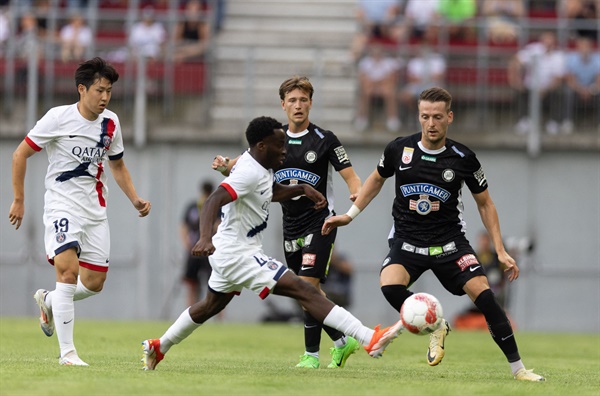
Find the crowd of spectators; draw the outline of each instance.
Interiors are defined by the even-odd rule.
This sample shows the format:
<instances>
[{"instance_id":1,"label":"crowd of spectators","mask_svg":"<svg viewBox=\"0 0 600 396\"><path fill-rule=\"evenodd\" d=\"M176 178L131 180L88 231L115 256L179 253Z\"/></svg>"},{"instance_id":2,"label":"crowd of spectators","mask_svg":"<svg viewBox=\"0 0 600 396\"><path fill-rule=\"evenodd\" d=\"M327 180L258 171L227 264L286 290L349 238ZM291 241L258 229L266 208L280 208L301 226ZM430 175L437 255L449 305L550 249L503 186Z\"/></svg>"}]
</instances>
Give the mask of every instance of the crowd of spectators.
<instances>
[{"instance_id":1,"label":"crowd of spectators","mask_svg":"<svg viewBox=\"0 0 600 396\"><path fill-rule=\"evenodd\" d=\"M386 129L394 132L405 123L408 129L416 125L416 102L418 94L427 87L447 85L448 70L453 60L452 46L459 46L463 51L483 45L504 56L498 58L503 64L505 88L512 91L515 114L515 133L525 134L532 130L530 115L530 97L534 91L541 99L542 130L551 135L576 131L581 118L592 119L600 128L600 57L598 42L598 20L600 16L600 0L391 0L374 2L366 0L358 2L357 21L358 29L350 50L350 56L357 66L360 93L355 120L355 129L363 131L372 120L369 109L378 97L383 103ZM381 81L394 85L383 90ZM565 23L551 23L557 18L564 18Z\"/></svg>"},{"instance_id":2,"label":"crowd of spectators","mask_svg":"<svg viewBox=\"0 0 600 396\"><path fill-rule=\"evenodd\" d=\"M94 45L94 50L113 62L123 61L130 57L143 56L150 60L163 59L171 55L175 62L193 61L202 60L209 46L212 34L221 26L225 0L179 0L176 5L177 19L174 26L170 26L169 11L173 4L167 0L140 0L136 18L133 22L127 19L128 12L120 12L121 18L115 16L120 10L129 11L129 2L125 0L98 0L98 10L107 12L104 17L95 12L94 31L90 26L89 0L62 0L57 3L59 7L53 31L49 31L48 21L51 4L49 0L0 0L0 56L6 52L6 45L11 33L11 22L15 25L13 29L16 39L17 57L25 57L34 46L42 57L48 44L55 48L55 58L67 62L77 62L88 58L91 54L90 48ZM166 51L170 39L173 43L172 51Z\"/></svg>"}]
</instances>

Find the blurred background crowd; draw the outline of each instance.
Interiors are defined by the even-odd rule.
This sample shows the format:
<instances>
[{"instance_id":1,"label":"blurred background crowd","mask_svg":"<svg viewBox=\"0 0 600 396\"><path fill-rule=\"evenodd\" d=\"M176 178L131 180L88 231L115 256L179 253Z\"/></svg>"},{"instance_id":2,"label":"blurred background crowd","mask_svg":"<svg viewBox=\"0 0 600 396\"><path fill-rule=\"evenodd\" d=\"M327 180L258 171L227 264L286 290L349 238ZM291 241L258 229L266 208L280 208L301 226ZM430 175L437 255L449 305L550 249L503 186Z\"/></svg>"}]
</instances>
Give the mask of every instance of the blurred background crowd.
<instances>
[{"instance_id":1,"label":"blurred background crowd","mask_svg":"<svg viewBox=\"0 0 600 396\"><path fill-rule=\"evenodd\" d=\"M0 137L20 137L43 111L75 93L71 77L78 61L99 55L114 63L125 79L115 87L113 105L133 112L130 126L141 125L136 142L167 140L237 139L238 130L254 115L277 112L276 82L292 74L305 74L317 82L315 120L360 144L379 134L417 131L416 98L424 88L434 85L447 87L455 98L455 110L461 110L456 129L469 133L475 144L508 145L533 131L543 136L598 134L600 107L600 54L598 50L600 0L351 0L295 2L289 1L199 0L0 0L0 86L4 124L0 129ZM513 134L501 144L491 137L499 132ZM585 140L568 139L571 145L589 146Z\"/></svg>"}]
</instances>

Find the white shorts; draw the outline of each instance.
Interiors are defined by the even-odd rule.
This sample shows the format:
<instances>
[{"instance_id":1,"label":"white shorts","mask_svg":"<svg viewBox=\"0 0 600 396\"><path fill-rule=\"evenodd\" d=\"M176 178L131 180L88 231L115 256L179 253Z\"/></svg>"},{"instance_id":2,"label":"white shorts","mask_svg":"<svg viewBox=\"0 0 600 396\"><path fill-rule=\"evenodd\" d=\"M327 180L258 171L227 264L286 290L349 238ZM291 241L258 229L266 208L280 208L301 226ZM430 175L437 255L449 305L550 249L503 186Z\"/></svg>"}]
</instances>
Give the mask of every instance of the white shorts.
<instances>
[{"instance_id":1,"label":"white shorts","mask_svg":"<svg viewBox=\"0 0 600 396\"><path fill-rule=\"evenodd\" d=\"M252 290L263 300L270 294L280 278L288 269L285 265L278 261L265 255L260 251L250 255L235 255L215 254L208 257L212 268L212 272L208 284L211 289L217 292L226 294L233 293L238 294L245 288Z\"/></svg>"},{"instance_id":2,"label":"white shorts","mask_svg":"<svg viewBox=\"0 0 600 396\"><path fill-rule=\"evenodd\" d=\"M109 267L110 235L108 223L107 219L96 221L77 217L72 214L65 211L50 211L44 213L43 219L45 227L45 248L48 261L54 265L54 257L58 254L70 248L76 248L79 259L80 266L93 270L101 272L107 272Z\"/></svg>"}]
</instances>

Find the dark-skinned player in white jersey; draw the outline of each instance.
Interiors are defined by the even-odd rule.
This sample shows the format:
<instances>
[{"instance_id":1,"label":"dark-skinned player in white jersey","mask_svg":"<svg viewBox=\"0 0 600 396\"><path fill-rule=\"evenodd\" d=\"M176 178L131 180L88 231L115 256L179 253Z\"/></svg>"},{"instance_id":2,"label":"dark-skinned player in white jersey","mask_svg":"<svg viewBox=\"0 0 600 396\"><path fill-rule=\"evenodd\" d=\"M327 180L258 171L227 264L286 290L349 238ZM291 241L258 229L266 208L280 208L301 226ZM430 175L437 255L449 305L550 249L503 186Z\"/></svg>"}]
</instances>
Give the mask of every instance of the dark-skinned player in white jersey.
<instances>
[{"instance_id":1,"label":"dark-skinned player in white jersey","mask_svg":"<svg viewBox=\"0 0 600 396\"><path fill-rule=\"evenodd\" d=\"M354 170L344 148L335 134L310 122L309 117L314 89L308 78L299 76L293 76L282 83L279 89L281 105L287 116L288 122L285 126L287 155L283 164L275 173L275 180L285 185L302 184L309 184L326 197L328 206L319 211L312 210L313 203L305 197L301 197L281 203L283 214L284 247L286 263L300 278L314 285L320 290L320 284L326 281L329 263L336 236L335 232L321 236L321 228L325 219L335 214L332 187L333 168L339 173L346 183L350 194L350 198L353 202L361 187L361 181ZM348 358L359 348L359 342L328 326L324 326L304 309L305 351L296 367L305 368L316 368L320 367L319 352L322 328L335 343L331 350L332 360L327 368L343 368ZM213 168L221 171L226 176L237 160L217 156L213 164Z\"/></svg>"},{"instance_id":2,"label":"dark-skinned player in white jersey","mask_svg":"<svg viewBox=\"0 0 600 396\"><path fill-rule=\"evenodd\" d=\"M346 214L331 217L325 221L322 231L325 236L339 227L349 224L377 195L388 178L395 176L395 198L392 210L394 226L390 242L390 250L383 262L380 277L381 290L392 307L398 311L406 299L413 294L408 288L427 270L431 270L446 289L455 296L467 294L484 315L493 338L507 358L515 379L529 381L545 381L544 377L525 369L520 357L510 321L496 300L485 273L464 233L462 186L466 184L474 198L483 223L492 239L500 262L510 282L518 278L519 272L516 262L506 251L502 239L497 211L489 193L486 177L475 153L465 146L445 137L454 116L451 107L452 97L445 89L434 87L421 92L418 107L421 132L410 136L397 138L388 144L375 170L366 180L354 204ZM427 358L428 364L432 366L439 364L444 356L444 341L451 328L444 319L438 329L431 334Z\"/></svg>"}]
</instances>

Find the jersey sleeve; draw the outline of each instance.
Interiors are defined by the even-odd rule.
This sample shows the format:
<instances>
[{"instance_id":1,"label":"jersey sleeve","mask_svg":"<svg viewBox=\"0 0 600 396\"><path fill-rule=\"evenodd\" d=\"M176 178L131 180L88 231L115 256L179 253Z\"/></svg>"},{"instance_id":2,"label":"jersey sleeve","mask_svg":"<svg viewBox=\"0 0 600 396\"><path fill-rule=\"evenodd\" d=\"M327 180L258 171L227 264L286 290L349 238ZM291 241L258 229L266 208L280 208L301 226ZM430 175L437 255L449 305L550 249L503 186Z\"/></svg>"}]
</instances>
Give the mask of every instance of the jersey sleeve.
<instances>
[{"instance_id":1,"label":"jersey sleeve","mask_svg":"<svg viewBox=\"0 0 600 396\"><path fill-rule=\"evenodd\" d=\"M472 153L465 158L466 164L466 170L465 183L469 189L473 194L477 194L482 192L486 190L488 186L487 180L481 164L475 155Z\"/></svg>"},{"instance_id":2,"label":"jersey sleeve","mask_svg":"<svg viewBox=\"0 0 600 396\"><path fill-rule=\"evenodd\" d=\"M329 160L335 170L339 172L339 171L352 166L352 165L345 149L335 134L331 134L329 138L330 139L329 152Z\"/></svg>"},{"instance_id":3,"label":"jersey sleeve","mask_svg":"<svg viewBox=\"0 0 600 396\"><path fill-rule=\"evenodd\" d=\"M388 144L384 150L380 159L377 166L377 170L381 177L388 178L394 175L395 169L395 156L396 156L394 147L395 147L394 141Z\"/></svg>"},{"instance_id":4,"label":"jersey sleeve","mask_svg":"<svg viewBox=\"0 0 600 396\"><path fill-rule=\"evenodd\" d=\"M112 141L109 149L107 153L110 160L116 160L122 158L124 151L124 147L121 127L120 124L119 119L116 114L112 114L109 121L112 121L113 132Z\"/></svg>"},{"instance_id":5,"label":"jersey sleeve","mask_svg":"<svg viewBox=\"0 0 600 396\"><path fill-rule=\"evenodd\" d=\"M259 179L260 175L256 173L254 168L247 166L240 166L239 160L232 170L229 176L222 181L220 185L226 189L230 194L234 201L239 198L244 196L251 192L255 191L259 183Z\"/></svg>"},{"instance_id":6,"label":"jersey sleeve","mask_svg":"<svg viewBox=\"0 0 600 396\"><path fill-rule=\"evenodd\" d=\"M52 110L50 110L40 119L39 119L35 125L27 135L25 139L28 144L36 151L40 151L50 143L56 136L56 132L58 129L58 119Z\"/></svg>"}]
</instances>

